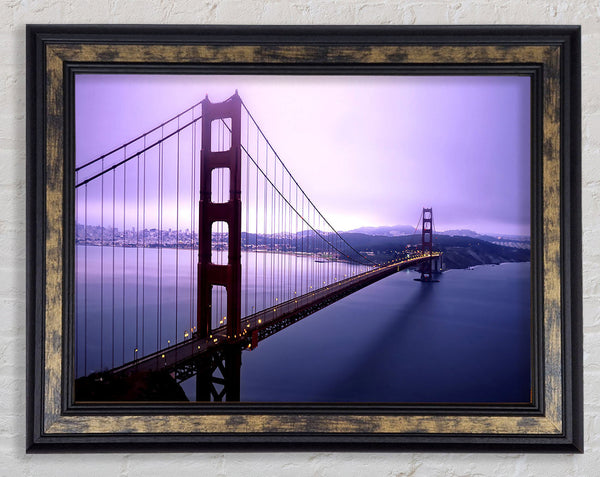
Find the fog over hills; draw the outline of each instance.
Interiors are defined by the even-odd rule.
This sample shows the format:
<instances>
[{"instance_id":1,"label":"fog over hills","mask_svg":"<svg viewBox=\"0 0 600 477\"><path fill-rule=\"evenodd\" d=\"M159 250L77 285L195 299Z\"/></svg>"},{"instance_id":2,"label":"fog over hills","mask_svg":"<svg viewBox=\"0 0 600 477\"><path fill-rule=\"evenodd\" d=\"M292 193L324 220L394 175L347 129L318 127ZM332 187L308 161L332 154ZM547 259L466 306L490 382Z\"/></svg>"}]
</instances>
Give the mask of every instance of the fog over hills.
<instances>
[{"instance_id":1,"label":"fog over hills","mask_svg":"<svg viewBox=\"0 0 600 477\"><path fill-rule=\"evenodd\" d=\"M370 235L393 237L398 236L414 234L415 232L415 227L404 225L396 225L394 226L363 227L362 227L344 232L345 233L360 233Z\"/></svg>"},{"instance_id":2,"label":"fog over hills","mask_svg":"<svg viewBox=\"0 0 600 477\"><path fill-rule=\"evenodd\" d=\"M477 238L488 241L493 243L498 242L520 242L529 243L531 237L523 235L514 235L498 233L485 234L481 234L469 229L451 229L443 231L434 231L436 235L459 236ZM406 225L395 225L393 226L363 227L343 232L344 233L359 233L368 235L390 237L395 237L420 233L420 229Z\"/></svg>"}]
</instances>

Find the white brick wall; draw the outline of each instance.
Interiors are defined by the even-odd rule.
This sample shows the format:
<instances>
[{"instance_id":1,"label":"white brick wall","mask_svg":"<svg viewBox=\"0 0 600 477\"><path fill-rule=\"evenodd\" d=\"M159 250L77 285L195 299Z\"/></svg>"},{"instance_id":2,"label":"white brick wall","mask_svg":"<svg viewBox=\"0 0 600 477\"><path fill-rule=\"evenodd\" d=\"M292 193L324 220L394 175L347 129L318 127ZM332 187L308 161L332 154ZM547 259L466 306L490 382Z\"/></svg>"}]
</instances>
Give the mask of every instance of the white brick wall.
<instances>
[{"instance_id":1,"label":"white brick wall","mask_svg":"<svg viewBox=\"0 0 600 477\"><path fill-rule=\"evenodd\" d=\"M0 307L3 311L0 326L0 476L100 476L117 475L125 477L157 475L276 476L491 476L600 476L600 335L600 285L594 285L600 278L600 73L600 3L596 0L404 0L129 0L1 0L0 10ZM585 455L487 454L342 453L192 454L25 455L25 414L25 110L25 23L81 23L340 24L581 24L583 28L583 213L585 373Z\"/></svg>"}]
</instances>

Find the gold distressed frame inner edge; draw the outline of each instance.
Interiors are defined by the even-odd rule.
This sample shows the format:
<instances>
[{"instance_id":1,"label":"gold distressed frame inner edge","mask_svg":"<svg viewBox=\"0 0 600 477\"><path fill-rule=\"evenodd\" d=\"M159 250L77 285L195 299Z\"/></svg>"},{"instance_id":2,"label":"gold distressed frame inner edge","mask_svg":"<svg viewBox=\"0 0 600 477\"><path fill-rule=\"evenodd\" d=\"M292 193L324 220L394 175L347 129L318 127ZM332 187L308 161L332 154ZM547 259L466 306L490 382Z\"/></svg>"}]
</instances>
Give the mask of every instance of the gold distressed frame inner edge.
<instances>
[{"instance_id":1,"label":"gold distressed frame inner edge","mask_svg":"<svg viewBox=\"0 0 600 477\"><path fill-rule=\"evenodd\" d=\"M550 45L516 46L379 46L358 47L334 46L319 47L295 46L114 45L106 44L57 44L46 45L46 163L46 224L45 265L46 269L43 342L45 367L42 371L43 431L46 435L127 433L282 433L374 433L426 434L559 435L563 433L560 251L560 47ZM543 392L545 415L531 416L333 415L288 414L284 415L69 415L62 415L61 405L63 288L63 176L64 158L63 65L65 61L127 63L157 62L162 63L261 63L285 64L325 60L333 65L338 62L403 64L486 63L543 64L543 231L543 322L545 382Z\"/></svg>"}]
</instances>

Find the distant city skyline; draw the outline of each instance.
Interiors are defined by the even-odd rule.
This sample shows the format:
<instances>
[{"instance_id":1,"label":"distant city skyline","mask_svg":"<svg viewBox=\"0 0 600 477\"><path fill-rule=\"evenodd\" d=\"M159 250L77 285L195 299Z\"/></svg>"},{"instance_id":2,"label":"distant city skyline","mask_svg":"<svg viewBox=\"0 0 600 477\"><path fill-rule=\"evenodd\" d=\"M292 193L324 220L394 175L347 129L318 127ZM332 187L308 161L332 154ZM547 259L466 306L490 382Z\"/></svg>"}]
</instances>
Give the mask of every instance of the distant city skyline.
<instances>
[{"instance_id":1,"label":"distant city skyline","mask_svg":"<svg viewBox=\"0 0 600 477\"><path fill-rule=\"evenodd\" d=\"M311 199L335 228L341 231L370 226L415 225L423 207L433 207L436 229L471 229L481 233L529 235L530 231L530 124L529 77L488 77L317 76L89 75L76 76L76 163L80 165L142 134L197 102L207 94L214 103L232 95L236 89L279 155ZM92 196L89 209L89 222L94 221L94 200ZM167 212L162 225L174 228L171 217Z\"/></svg>"},{"instance_id":2,"label":"distant city skyline","mask_svg":"<svg viewBox=\"0 0 600 477\"><path fill-rule=\"evenodd\" d=\"M178 235L181 241L198 239L198 230L192 230L188 227L177 229L168 228L160 229L153 227L142 229L137 229L133 226L125 229L108 225L104 226L97 224L88 224L76 223L76 242L85 244L85 237L96 239L102 238L104 242L110 243L112 239L112 234L119 239L125 236L134 242L143 241L144 237L152 237L158 244L164 237L165 242L173 243ZM530 236L526 235L501 234L495 233L487 234L467 229L450 229L434 231L433 236L440 235L488 236L495 239L503 239L512 240L517 238L529 240ZM390 236L388 233L380 233L375 230L364 231L359 229L336 231L342 234L353 233L368 235ZM284 236L294 235L294 232L285 231L280 233L260 233L242 231L243 235L271 236L269 235ZM404 232L390 235L397 236L415 235L420 237L421 229L410 232ZM398 227L409 227L405 225L374 227L384 229ZM296 234L311 234L309 230L305 230ZM226 232L215 232L215 236L222 234L226 235ZM318 231L325 233L331 233L324 231Z\"/></svg>"}]
</instances>

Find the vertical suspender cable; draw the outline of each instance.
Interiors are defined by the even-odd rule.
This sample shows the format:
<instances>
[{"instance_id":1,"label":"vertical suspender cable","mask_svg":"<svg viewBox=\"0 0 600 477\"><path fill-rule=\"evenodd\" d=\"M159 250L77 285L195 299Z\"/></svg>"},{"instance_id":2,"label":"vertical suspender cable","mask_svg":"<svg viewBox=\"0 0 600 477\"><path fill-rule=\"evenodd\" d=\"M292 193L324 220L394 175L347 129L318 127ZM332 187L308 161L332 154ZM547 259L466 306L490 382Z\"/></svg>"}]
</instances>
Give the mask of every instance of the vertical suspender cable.
<instances>
[{"instance_id":1,"label":"vertical suspender cable","mask_svg":"<svg viewBox=\"0 0 600 477\"><path fill-rule=\"evenodd\" d=\"M267 202L267 184L265 181L264 186L264 203L263 214L264 234L263 239L264 243L263 258L263 295L262 308L267 307L266 300L266 270L266 262L267 226L267 211L268 207ZM265 167L266 173L268 176L268 160L265 160Z\"/></svg>"},{"instance_id":2,"label":"vertical suspender cable","mask_svg":"<svg viewBox=\"0 0 600 477\"><path fill-rule=\"evenodd\" d=\"M265 306L269 306L273 303L274 285L274 253L273 255L274 247L274 233L275 217L274 190L272 186L270 188L270 206L268 209L270 212L270 254L270 289L271 295L268 302ZM268 161L268 154L269 150L267 146L266 151L266 156ZM274 166L276 169L276 162Z\"/></svg>"},{"instance_id":3,"label":"vertical suspender cable","mask_svg":"<svg viewBox=\"0 0 600 477\"><path fill-rule=\"evenodd\" d=\"M301 201L302 207L302 211L301 232L301 266L300 268L301 272L300 276L301 290L301 294L302 296L309 287L304 288L304 278L305 272L304 274L305 269L308 270L305 263L304 234L304 219L305 215L304 208L304 197L305 196L301 195L302 203Z\"/></svg>"},{"instance_id":4,"label":"vertical suspender cable","mask_svg":"<svg viewBox=\"0 0 600 477\"><path fill-rule=\"evenodd\" d=\"M277 289L278 291L276 276L275 276L278 271L279 259L279 254L276 246L277 242L279 214L279 203L275 194L277 178L277 161L274 159L274 177L273 175L274 185L272 188L272 201L273 205L272 212L272 222L273 226L272 235L273 238L272 243L272 259L271 282L272 297L270 302L274 305L277 298Z\"/></svg>"},{"instance_id":5,"label":"vertical suspender cable","mask_svg":"<svg viewBox=\"0 0 600 477\"><path fill-rule=\"evenodd\" d=\"M295 214L294 234L295 238L294 247L295 254L294 277L294 295L297 296L298 294L298 285L297 287L298 279L298 216L299 215ZM296 186L295 191L295 209L298 210L298 189Z\"/></svg>"},{"instance_id":6,"label":"vertical suspender cable","mask_svg":"<svg viewBox=\"0 0 600 477\"><path fill-rule=\"evenodd\" d=\"M158 147L158 159L157 163L158 167L157 182L157 226L158 238L157 261L157 283L156 306L156 350L159 350L161 319L161 311L162 302L161 297L162 279L161 275L162 241L162 192L162 162L164 150L162 140ZM161 137L164 137L164 128L161 128Z\"/></svg>"},{"instance_id":7,"label":"vertical suspender cable","mask_svg":"<svg viewBox=\"0 0 600 477\"><path fill-rule=\"evenodd\" d=\"M88 317L87 308L88 301L87 297L88 285L88 239L87 226L88 208L87 204L88 188L88 184L85 184L84 193L84 234L85 238L84 243L84 311L84 346L85 344L84 353L84 375L87 375L87 356L88 346L87 337Z\"/></svg>"},{"instance_id":8,"label":"vertical suspender cable","mask_svg":"<svg viewBox=\"0 0 600 477\"><path fill-rule=\"evenodd\" d=\"M287 288L289 285L288 275L289 271L288 260L289 256L287 246L289 240L288 231L288 209L283 198L280 199L282 206L282 262L283 265L282 270L282 292L281 301L285 302L288 297ZM282 186L284 192L285 190L285 179L283 176L283 167L282 170Z\"/></svg>"},{"instance_id":9,"label":"vertical suspender cable","mask_svg":"<svg viewBox=\"0 0 600 477\"><path fill-rule=\"evenodd\" d=\"M125 252L127 243L126 224L126 174L127 164L124 164L123 171L123 233L122 256L122 338L122 345L121 364L125 362L125 296L125 281L126 259Z\"/></svg>"},{"instance_id":10,"label":"vertical suspender cable","mask_svg":"<svg viewBox=\"0 0 600 477\"><path fill-rule=\"evenodd\" d=\"M104 341L104 331L103 327L104 323L104 295L103 291L104 287L104 174L101 177L101 247L100 251L101 255L101 261L100 296L100 367L98 371L103 370L103 355L104 349L103 345ZM104 157L102 160L102 170L104 170Z\"/></svg>"},{"instance_id":11,"label":"vertical suspender cable","mask_svg":"<svg viewBox=\"0 0 600 477\"><path fill-rule=\"evenodd\" d=\"M176 327L178 322L179 287L178 282L179 284L179 210L180 168L180 134L179 130L180 122L178 116L177 121L177 139L176 162L176 240L175 257L176 261L175 266L175 321Z\"/></svg>"},{"instance_id":12,"label":"vertical suspender cable","mask_svg":"<svg viewBox=\"0 0 600 477\"><path fill-rule=\"evenodd\" d=\"M189 270L189 327L192 328L193 324L193 261L194 239L193 239L194 223L194 170L196 138L196 126L194 122L192 126L191 134L192 136L191 141L190 186L190 237ZM192 109L192 120L194 120L194 109Z\"/></svg>"},{"instance_id":13,"label":"vertical suspender cable","mask_svg":"<svg viewBox=\"0 0 600 477\"><path fill-rule=\"evenodd\" d=\"M139 333L138 327L139 321L139 245L139 228L140 216L139 212L140 208L140 188L139 184L140 178L140 157L138 154L137 159L136 188L136 298L135 321L135 338L134 359L136 358L136 354L139 347L139 339L138 341ZM145 276L142 273L142 284Z\"/></svg>"},{"instance_id":14,"label":"vertical suspender cable","mask_svg":"<svg viewBox=\"0 0 600 477\"><path fill-rule=\"evenodd\" d=\"M254 281L254 306L252 312L258 311L258 240L259 224L258 220L259 216L259 174L258 167L256 167L255 205L255 236L254 259L255 260L254 267L255 274ZM256 154L258 161L258 131L257 131Z\"/></svg>"},{"instance_id":15,"label":"vertical suspender cable","mask_svg":"<svg viewBox=\"0 0 600 477\"><path fill-rule=\"evenodd\" d=\"M112 205L113 203L112 212L112 281L112 318L111 341L111 368L114 368L115 355L114 351L115 345L115 204L116 196L115 192L116 188L116 170L113 169L112 175L113 177L113 192Z\"/></svg>"},{"instance_id":16,"label":"vertical suspender cable","mask_svg":"<svg viewBox=\"0 0 600 477\"><path fill-rule=\"evenodd\" d=\"M289 243L288 252L288 280L289 296L290 300L293 296L292 289L292 267L291 246L293 242L293 225L292 225L294 217L293 216L292 208L290 206L289 211L289 238L288 245ZM291 175L289 178L289 185L290 203L292 203L292 190Z\"/></svg>"},{"instance_id":17,"label":"vertical suspender cable","mask_svg":"<svg viewBox=\"0 0 600 477\"><path fill-rule=\"evenodd\" d=\"M245 316L248 316L248 295L249 291L248 274L248 261L249 257L248 254L249 246L248 248L250 230L249 223L249 212L250 208L249 197L249 182L250 178L249 174L250 162L247 157L245 154L246 174L246 181L245 185L246 193L246 198L245 202L246 206L246 222L245 231L246 235L245 244L244 261L245 281L244 288L246 309L245 307ZM247 114L246 117L246 147L249 147L249 119Z\"/></svg>"},{"instance_id":18,"label":"vertical suspender cable","mask_svg":"<svg viewBox=\"0 0 600 477\"><path fill-rule=\"evenodd\" d=\"M143 355L144 351L145 339L145 289L145 268L146 260L145 262L146 246L146 167L147 163L146 158L146 152L144 152L143 171L143 186L142 209L142 286L142 309L141 332L141 354ZM146 145L146 137L144 137L144 150ZM138 350L140 349L136 346Z\"/></svg>"}]
</instances>

